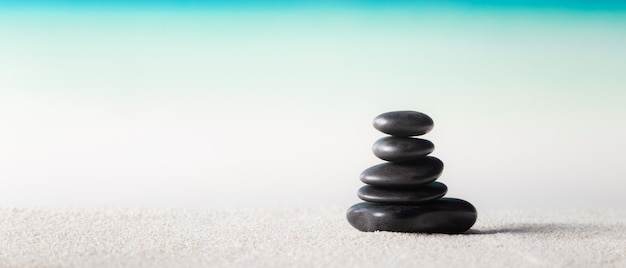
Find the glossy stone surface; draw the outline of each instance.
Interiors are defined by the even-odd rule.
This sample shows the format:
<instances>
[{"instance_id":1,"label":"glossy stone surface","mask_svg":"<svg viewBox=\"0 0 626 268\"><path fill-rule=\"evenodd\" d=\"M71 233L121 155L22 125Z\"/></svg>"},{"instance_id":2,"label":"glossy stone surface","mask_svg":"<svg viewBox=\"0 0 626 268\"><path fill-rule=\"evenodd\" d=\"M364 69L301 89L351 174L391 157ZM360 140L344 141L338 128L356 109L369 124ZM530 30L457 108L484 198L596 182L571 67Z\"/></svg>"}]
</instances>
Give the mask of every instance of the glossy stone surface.
<instances>
[{"instance_id":1,"label":"glossy stone surface","mask_svg":"<svg viewBox=\"0 0 626 268\"><path fill-rule=\"evenodd\" d=\"M427 156L416 161L401 163L386 163L373 166L363 171L360 176L361 181L367 184L383 188L401 188L414 187L426 184L436 180L442 173L444 165L442 161L435 157Z\"/></svg>"},{"instance_id":2,"label":"glossy stone surface","mask_svg":"<svg viewBox=\"0 0 626 268\"><path fill-rule=\"evenodd\" d=\"M433 152L434 148L434 144L428 140L415 138L395 137L384 137L375 142L372 148L374 155L383 160L394 162L404 162L417 160Z\"/></svg>"},{"instance_id":3,"label":"glossy stone surface","mask_svg":"<svg viewBox=\"0 0 626 268\"><path fill-rule=\"evenodd\" d=\"M462 233L470 229L477 219L477 212L474 206L464 200L452 198L444 198L415 205L396 205L365 202L357 204L349 208L347 212L347 218L350 224L355 228L361 231L367 232L380 231L403 232L438 233Z\"/></svg>"},{"instance_id":4,"label":"glossy stone surface","mask_svg":"<svg viewBox=\"0 0 626 268\"><path fill-rule=\"evenodd\" d=\"M422 135L428 132L433 128L434 124L433 120L428 115L414 111L394 111L381 114L374 118L373 125L377 130L390 135L402 137L406 137Z\"/></svg>"},{"instance_id":5,"label":"glossy stone surface","mask_svg":"<svg viewBox=\"0 0 626 268\"><path fill-rule=\"evenodd\" d=\"M397 204L415 204L427 201L438 199L444 196L447 192L447 188L445 184L438 182L432 182L418 188L408 189L391 189L379 188L367 185L360 188L357 193L357 196L361 199L365 201L380 203Z\"/></svg>"}]
</instances>

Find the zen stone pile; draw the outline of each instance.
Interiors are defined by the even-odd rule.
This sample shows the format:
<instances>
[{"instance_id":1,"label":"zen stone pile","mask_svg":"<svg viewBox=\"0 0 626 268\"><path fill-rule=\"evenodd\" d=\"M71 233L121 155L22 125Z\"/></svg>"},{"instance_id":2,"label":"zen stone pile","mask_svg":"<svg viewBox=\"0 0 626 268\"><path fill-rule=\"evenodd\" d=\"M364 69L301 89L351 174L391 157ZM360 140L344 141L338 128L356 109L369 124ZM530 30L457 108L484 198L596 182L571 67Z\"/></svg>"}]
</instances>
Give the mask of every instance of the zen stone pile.
<instances>
[{"instance_id":1,"label":"zen stone pile","mask_svg":"<svg viewBox=\"0 0 626 268\"><path fill-rule=\"evenodd\" d=\"M443 172L443 162L437 158L428 155L434 151L434 144L427 140L413 137L425 134L433 128L434 122L428 115L413 111L396 111L382 114L374 119L373 124L376 129L390 135L377 140L373 146L373 152L375 156L388 162L371 167L362 172L360 178L366 185L359 189L357 194L364 202L353 205L347 212L347 218L350 224L358 230L367 232L380 231L438 233L461 233L470 229L477 219L477 212L473 205L466 201L454 198L442 198L447 192L447 185L436 181Z\"/></svg>"}]
</instances>

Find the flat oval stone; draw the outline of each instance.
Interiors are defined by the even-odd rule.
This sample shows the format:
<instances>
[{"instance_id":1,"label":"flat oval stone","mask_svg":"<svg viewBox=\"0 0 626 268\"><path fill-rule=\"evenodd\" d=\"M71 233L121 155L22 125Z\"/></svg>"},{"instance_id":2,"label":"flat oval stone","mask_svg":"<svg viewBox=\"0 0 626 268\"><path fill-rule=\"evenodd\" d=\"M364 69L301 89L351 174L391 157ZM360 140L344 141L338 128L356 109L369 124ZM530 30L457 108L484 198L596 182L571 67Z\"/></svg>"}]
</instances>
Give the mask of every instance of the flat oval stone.
<instances>
[{"instance_id":1,"label":"flat oval stone","mask_svg":"<svg viewBox=\"0 0 626 268\"><path fill-rule=\"evenodd\" d=\"M468 202L460 199L452 198L444 198L415 205L397 205L365 202L354 205L347 210L347 220L353 227L361 231L366 232L381 231L421 233L462 233L470 229L477 219L477 212L474 206Z\"/></svg>"},{"instance_id":2,"label":"flat oval stone","mask_svg":"<svg viewBox=\"0 0 626 268\"><path fill-rule=\"evenodd\" d=\"M361 200L378 203L399 204L415 204L437 199L442 198L447 192L447 187L445 184L438 182L432 182L417 188L407 189L391 189L379 188L368 185L362 187L358 190L357 195Z\"/></svg>"},{"instance_id":3,"label":"flat oval stone","mask_svg":"<svg viewBox=\"0 0 626 268\"><path fill-rule=\"evenodd\" d=\"M433 120L426 114L414 111L394 111L381 114L374 118L373 125L376 129L382 132L393 136L406 137L422 135L428 132L433 128L434 124Z\"/></svg>"},{"instance_id":4,"label":"flat oval stone","mask_svg":"<svg viewBox=\"0 0 626 268\"><path fill-rule=\"evenodd\" d=\"M383 160L394 162L404 162L417 160L433 152L434 148L434 144L428 140L415 138L395 137L384 137L375 142L372 148L374 155Z\"/></svg>"},{"instance_id":5,"label":"flat oval stone","mask_svg":"<svg viewBox=\"0 0 626 268\"><path fill-rule=\"evenodd\" d=\"M384 188L403 188L420 186L435 181L441 175L444 165L442 161L435 157L427 156L416 161L400 163L393 163L393 162L381 164L368 168L360 174L360 180L364 183L374 186Z\"/></svg>"}]
</instances>

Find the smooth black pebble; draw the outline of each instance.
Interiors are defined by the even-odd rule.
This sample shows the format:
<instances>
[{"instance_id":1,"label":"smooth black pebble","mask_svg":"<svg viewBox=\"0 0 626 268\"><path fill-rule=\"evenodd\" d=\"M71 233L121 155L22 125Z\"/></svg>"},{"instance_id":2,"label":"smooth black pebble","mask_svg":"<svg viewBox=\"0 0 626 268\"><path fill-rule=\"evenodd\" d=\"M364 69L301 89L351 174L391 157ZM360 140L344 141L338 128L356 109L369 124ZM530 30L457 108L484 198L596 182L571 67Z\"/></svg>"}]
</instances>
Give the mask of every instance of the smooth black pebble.
<instances>
[{"instance_id":1,"label":"smooth black pebble","mask_svg":"<svg viewBox=\"0 0 626 268\"><path fill-rule=\"evenodd\" d=\"M395 111L381 114L374 118L373 125L376 129L382 132L393 136L406 137L422 135L428 132L433 128L434 124L433 120L426 114L414 111Z\"/></svg>"},{"instance_id":2,"label":"smooth black pebble","mask_svg":"<svg viewBox=\"0 0 626 268\"><path fill-rule=\"evenodd\" d=\"M447 193L447 188L445 184L438 182L432 182L418 188L408 189L385 189L367 185L360 188L357 193L358 197L363 200L366 201L378 203L399 204L416 204L441 198Z\"/></svg>"},{"instance_id":3,"label":"smooth black pebble","mask_svg":"<svg viewBox=\"0 0 626 268\"><path fill-rule=\"evenodd\" d=\"M460 199L450 198L443 198L436 200L427 202L416 205L397 205L365 202L356 204L348 209L347 214L347 219L352 226L361 231L367 232L380 231L403 232L434 233L462 233L470 229L477 219L477 212L474 206L468 202Z\"/></svg>"},{"instance_id":4,"label":"smooth black pebble","mask_svg":"<svg viewBox=\"0 0 626 268\"><path fill-rule=\"evenodd\" d=\"M372 148L374 155L383 160L394 162L403 162L419 160L421 158L433 152L434 148L434 144L428 140L415 138L395 137L384 137L375 142Z\"/></svg>"},{"instance_id":5,"label":"smooth black pebble","mask_svg":"<svg viewBox=\"0 0 626 268\"><path fill-rule=\"evenodd\" d=\"M435 157L429 156L425 156L416 161L401 163L385 163L370 167L362 172L360 176L360 179L363 183L383 188L399 188L414 187L426 184L435 181L442 173L444 165L442 161Z\"/></svg>"}]
</instances>

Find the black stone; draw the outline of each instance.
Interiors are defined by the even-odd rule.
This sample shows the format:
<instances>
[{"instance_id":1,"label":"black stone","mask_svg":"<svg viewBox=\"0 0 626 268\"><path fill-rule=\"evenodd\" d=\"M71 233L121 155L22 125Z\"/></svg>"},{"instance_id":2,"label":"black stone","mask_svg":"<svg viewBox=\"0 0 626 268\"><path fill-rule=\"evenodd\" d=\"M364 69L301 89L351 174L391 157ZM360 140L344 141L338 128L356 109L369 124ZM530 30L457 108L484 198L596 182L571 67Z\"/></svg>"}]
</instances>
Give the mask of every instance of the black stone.
<instances>
[{"instance_id":1,"label":"black stone","mask_svg":"<svg viewBox=\"0 0 626 268\"><path fill-rule=\"evenodd\" d=\"M406 189L385 189L367 185L360 188L356 195L362 200L377 203L400 204L415 204L437 199L443 197L447 192L447 188L445 184L438 182L432 182L418 188Z\"/></svg>"},{"instance_id":2,"label":"black stone","mask_svg":"<svg viewBox=\"0 0 626 268\"><path fill-rule=\"evenodd\" d=\"M402 137L406 137L422 135L428 132L433 128L434 124L433 120L428 115L414 111L395 111L381 114L374 118L373 125L377 130L390 135Z\"/></svg>"},{"instance_id":3,"label":"black stone","mask_svg":"<svg viewBox=\"0 0 626 268\"><path fill-rule=\"evenodd\" d=\"M436 200L427 202L416 205L396 205L365 202L357 204L349 208L347 212L347 219L352 226L361 231L367 232L380 231L403 232L436 233L462 233L470 229L477 219L477 212L474 206L468 202L460 199L450 198L443 198Z\"/></svg>"},{"instance_id":4,"label":"black stone","mask_svg":"<svg viewBox=\"0 0 626 268\"><path fill-rule=\"evenodd\" d=\"M370 167L361 173L360 177L361 181L367 184L383 188L401 188L414 187L426 184L436 180L442 173L444 165L437 157L427 156L416 161L401 163L385 163Z\"/></svg>"},{"instance_id":5,"label":"black stone","mask_svg":"<svg viewBox=\"0 0 626 268\"><path fill-rule=\"evenodd\" d=\"M374 155L383 160L394 162L404 162L417 160L433 152L434 148L434 144L428 140L415 138L395 137L383 137L374 143L372 148Z\"/></svg>"}]
</instances>

